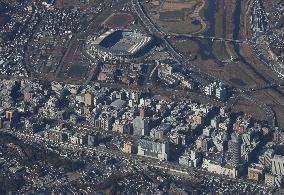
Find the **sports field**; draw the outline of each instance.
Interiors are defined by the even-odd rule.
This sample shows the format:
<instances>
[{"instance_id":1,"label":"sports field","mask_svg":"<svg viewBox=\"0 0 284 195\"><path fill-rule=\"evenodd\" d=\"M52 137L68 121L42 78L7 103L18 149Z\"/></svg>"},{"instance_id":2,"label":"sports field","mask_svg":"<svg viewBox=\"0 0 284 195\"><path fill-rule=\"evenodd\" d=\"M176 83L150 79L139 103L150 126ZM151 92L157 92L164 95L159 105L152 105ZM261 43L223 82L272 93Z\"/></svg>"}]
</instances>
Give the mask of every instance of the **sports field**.
<instances>
[{"instance_id":1,"label":"sports field","mask_svg":"<svg viewBox=\"0 0 284 195\"><path fill-rule=\"evenodd\" d=\"M127 13L123 13L119 12L121 13L115 13L111 15L105 20L104 24L106 27L113 28L123 28L127 27L130 23L134 21L134 19L132 15Z\"/></svg>"},{"instance_id":2,"label":"sports field","mask_svg":"<svg viewBox=\"0 0 284 195\"><path fill-rule=\"evenodd\" d=\"M87 71L88 71L88 67L84 66L80 64L74 64L70 66L67 73L67 76L73 78L80 78L86 75Z\"/></svg>"}]
</instances>

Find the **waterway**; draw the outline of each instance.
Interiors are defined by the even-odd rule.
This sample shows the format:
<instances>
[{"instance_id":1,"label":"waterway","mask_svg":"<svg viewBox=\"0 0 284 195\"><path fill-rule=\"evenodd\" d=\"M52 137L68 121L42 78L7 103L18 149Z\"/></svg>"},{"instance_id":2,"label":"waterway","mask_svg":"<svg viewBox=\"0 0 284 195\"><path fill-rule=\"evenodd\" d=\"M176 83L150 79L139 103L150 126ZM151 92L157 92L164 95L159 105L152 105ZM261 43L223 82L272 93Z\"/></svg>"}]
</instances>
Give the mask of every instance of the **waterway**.
<instances>
[{"instance_id":1,"label":"waterway","mask_svg":"<svg viewBox=\"0 0 284 195\"><path fill-rule=\"evenodd\" d=\"M234 23L233 38L233 39L238 40L240 39L240 33L241 9L241 0L236 0L236 7L235 9L233 23ZM238 56L239 60L255 72L255 74L261 78L261 79L267 83L270 83L270 81L265 77L251 64L244 58L240 51L240 46L238 43L234 43L233 45L236 52Z\"/></svg>"}]
</instances>

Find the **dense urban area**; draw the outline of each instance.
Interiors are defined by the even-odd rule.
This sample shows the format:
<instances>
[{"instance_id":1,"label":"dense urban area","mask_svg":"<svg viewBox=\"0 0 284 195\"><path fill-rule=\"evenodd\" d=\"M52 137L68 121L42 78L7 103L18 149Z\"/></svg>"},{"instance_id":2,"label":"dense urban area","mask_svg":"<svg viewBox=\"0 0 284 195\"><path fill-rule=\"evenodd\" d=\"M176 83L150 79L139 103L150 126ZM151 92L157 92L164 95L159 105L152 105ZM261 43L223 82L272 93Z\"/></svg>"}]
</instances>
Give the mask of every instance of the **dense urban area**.
<instances>
[{"instance_id":1,"label":"dense urban area","mask_svg":"<svg viewBox=\"0 0 284 195\"><path fill-rule=\"evenodd\" d=\"M284 0L235 0L79 0L0 0L0 190L0 194L202 194L284 194L284 80Z\"/></svg>"}]
</instances>

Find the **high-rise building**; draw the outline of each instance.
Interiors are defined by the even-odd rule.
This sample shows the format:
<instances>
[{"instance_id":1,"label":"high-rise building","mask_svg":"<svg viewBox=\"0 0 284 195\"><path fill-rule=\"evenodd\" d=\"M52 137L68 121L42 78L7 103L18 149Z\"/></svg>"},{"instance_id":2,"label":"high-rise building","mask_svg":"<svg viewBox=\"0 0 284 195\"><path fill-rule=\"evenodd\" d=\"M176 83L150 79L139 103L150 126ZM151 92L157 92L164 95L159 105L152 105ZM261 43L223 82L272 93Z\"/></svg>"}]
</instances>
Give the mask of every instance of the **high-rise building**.
<instances>
[{"instance_id":1,"label":"high-rise building","mask_svg":"<svg viewBox=\"0 0 284 195\"><path fill-rule=\"evenodd\" d=\"M283 176L275 175L267 173L266 175L265 173L265 184L272 187L282 187L283 185L284 178Z\"/></svg>"},{"instance_id":2,"label":"high-rise building","mask_svg":"<svg viewBox=\"0 0 284 195\"><path fill-rule=\"evenodd\" d=\"M125 142L122 150L122 151L126 153L135 154L137 153L137 147L135 147L133 143L129 142L126 143Z\"/></svg>"},{"instance_id":3,"label":"high-rise building","mask_svg":"<svg viewBox=\"0 0 284 195\"><path fill-rule=\"evenodd\" d=\"M271 163L272 161L272 173L276 175L280 175L283 176L284 174L284 156L277 155L273 155L275 156L273 157Z\"/></svg>"},{"instance_id":4,"label":"high-rise building","mask_svg":"<svg viewBox=\"0 0 284 195\"><path fill-rule=\"evenodd\" d=\"M139 110L139 114L142 119L145 117L145 108L143 107L142 106Z\"/></svg>"},{"instance_id":5,"label":"high-rise building","mask_svg":"<svg viewBox=\"0 0 284 195\"><path fill-rule=\"evenodd\" d=\"M214 95L215 90L215 86L213 84L209 84L211 85L206 86L204 90L205 94L205 95L210 96Z\"/></svg>"},{"instance_id":6,"label":"high-rise building","mask_svg":"<svg viewBox=\"0 0 284 195\"><path fill-rule=\"evenodd\" d=\"M141 139L139 140L138 151L138 155L146 156L159 159L162 160L168 160L169 154L169 142L167 141L161 141L153 140Z\"/></svg>"},{"instance_id":7,"label":"high-rise building","mask_svg":"<svg viewBox=\"0 0 284 195\"><path fill-rule=\"evenodd\" d=\"M161 64L158 69L158 77L160 78L167 75L171 75L173 72L173 67L171 65L167 64Z\"/></svg>"},{"instance_id":8,"label":"high-rise building","mask_svg":"<svg viewBox=\"0 0 284 195\"><path fill-rule=\"evenodd\" d=\"M85 107L90 107L94 106L94 98L93 94L92 94L88 92L86 94L85 92L84 101Z\"/></svg>"},{"instance_id":9,"label":"high-rise building","mask_svg":"<svg viewBox=\"0 0 284 195\"><path fill-rule=\"evenodd\" d=\"M226 99L227 95L227 88L225 88L225 87L221 85L222 86L217 87L216 90L216 96L217 98L222 100Z\"/></svg>"},{"instance_id":10,"label":"high-rise building","mask_svg":"<svg viewBox=\"0 0 284 195\"><path fill-rule=\"evenodd\" d=\"M15 115L15 111L6 111L6 119L7 119L11 122L13 118Z\"/></svg>"},{"instance_id":11,"label":"high-rise building","mask_svg":"<svg viewBox=\"0 0 284 195\"><path fill-rule=\"evenodd\" d=\"M281 131L282 130L277 130L276 132L275 130L273 137L273 141L280 143L284 143L284 131L283 130Z\"/></svg>"},{"instance_id":12,"label":"high-rise building","mask_svg":"<svg viewBox=\"0 0 284 195\"><path fill-rule=\"evenodd\" d=\"M240 165L241 161L241 135L237 133L232 133L231 140L229 142L229 151L231 155L231 164L236 167Z\"/></svg>"},{"instance_id":13,"label":"high-rise building","mask_svg":"<svg viewBox=\"0 0 284 195\"><path fill-rule=\"evenodd\" d=\"M193 121L194 126L195 125L199 125L203 123L203 116L201 115L195 115L195 117L194 115L192 119Z\"/></svg>"},{"instance_id":14,"label":"high-rise building","mask_svg":"<svg viewBox=\"0 0 284 195\"><path fill-rule=\"evenodd\" d=\"M248 179L254 180L258 182L263 178L264 168L264 166L259 164L253 164L249 167L248 168Z\"/></svg>"},{"instance_id":15,"label":"high-rise building","mask_svg":"<svg viewBox=\"0 0 284 195\"><path fill-rule=\"evenodd\" d=\"M93 146L97 144L98 144L98 136L94 134L88 134L87 139L87 143L89 146Z\"/></svg>"},{"instance_id":16,"label":"high-rise building","mask_svg":"<svg viewBox=\"0 0 284 195\"><path fill-rule=\"evenodd\" d=\"M149 122L148 118L143 118L139 116L137 116L133 121L133 134L136 135L149 135L150 131L149 133Z\"/></svg>"}]
</instances>

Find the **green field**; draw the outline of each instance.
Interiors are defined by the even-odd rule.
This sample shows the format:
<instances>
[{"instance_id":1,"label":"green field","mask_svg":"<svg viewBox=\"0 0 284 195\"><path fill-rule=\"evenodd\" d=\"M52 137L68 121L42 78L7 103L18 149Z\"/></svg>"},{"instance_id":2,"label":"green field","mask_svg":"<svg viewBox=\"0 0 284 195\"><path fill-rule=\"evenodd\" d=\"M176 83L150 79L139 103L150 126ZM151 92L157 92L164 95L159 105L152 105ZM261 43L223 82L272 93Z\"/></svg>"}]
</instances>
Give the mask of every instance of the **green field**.
<instances>
[{"instance_id":1,"label":"green field","mask_svg":"<svg viewBox=\"0 0 284 195\"><path fill-rule=\"evenodd\" d=\"M217 2L217 8L215 16L215 37L220 38L224 38L227 36L225 35L226 29L226 15L224 7L224 0L221 0ZM217 59L218 58L220 60L226 60L230 58L228 52L227 53L225 42L221 41L215 41L213 44L213 52Z\"/></svg>"},{"instance_id":2,"label":"green field","mask_svg":"<svg viewBox=\"0 0 284 195\"><path fill-rule=\"evenodd\" d=\"M109 25L117 27L122 27L127 25L128 23L129 25L130 19L129 15L125 14L117 14L112 16L106 21L107 26L108 25Z\"/></svg>"},{"instance_id":3,"label":"green field","mask_svg":"<svg viewBox=\"0 0 284 195\"><path fill-rule=\"evenodd\" d=\"M78 64L74 64L73 66L72 64L68 70L67 75L69 77L75 78L79 78L85 76L88 70L88 67Z\"/></svg>"},{"instance_id":4,"label":"green field","mask_svg":"<svg viewBox=\"0 0 284 195\"><path fill-rule=\"evenodd\" d=\"M228 60L230 58L228 53L226 49L225 42L221 41L214 41L213 46L213 52L216 57L220 60Z\"/></svg>"}]
</instances>

